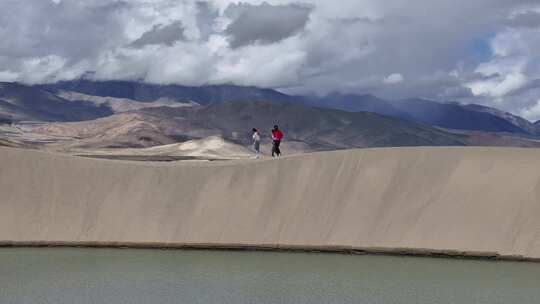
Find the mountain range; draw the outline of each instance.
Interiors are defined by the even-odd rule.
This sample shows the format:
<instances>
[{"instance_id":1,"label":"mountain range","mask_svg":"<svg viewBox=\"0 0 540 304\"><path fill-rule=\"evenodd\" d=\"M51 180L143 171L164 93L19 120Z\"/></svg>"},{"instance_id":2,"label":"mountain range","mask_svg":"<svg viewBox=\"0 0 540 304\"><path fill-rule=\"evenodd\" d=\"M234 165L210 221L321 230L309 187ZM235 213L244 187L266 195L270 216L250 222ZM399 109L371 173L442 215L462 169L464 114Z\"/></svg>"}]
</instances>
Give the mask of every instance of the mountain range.
<instances>
[{"instance_id":1,"label":"mountain range","mask_svg":"<svg viewBox=\"0 0 540 304\"><path fill-rule=\"evenodd\" d=\"M348 112L307 106L283 102L228 102L195 107L180 107L176 108L166 107L146 108L133 112L121 113L95 120L78 122L37 124L31 127L31 133L60 139L61 145L67 140L71 148L99 149L104 148L143 148L217 136L242 146L249 146L251 139L251 129L255 127L260 129L264 144L269 144L270 127L277 123L285 130L288 144L293 143L303 150L318 151L368 147L413 146L464 146L464 136L453 134L424 125L366 112Z\"/></svg>"},{"instance_id":2,"label":"mountain range","mask_svg":"<svg viewBox=\"0 0 540 304\"><path fill-rule=\"evenodd\" d=\"M184 102L189 101L204 105L234 101L298 101L298 97L284 94L275 90L241 86L229 85L214 85L194 87L175 85L157 85L126 81L93 81L82 79L74 81L65 81L56 83L37 86L39 88L54 93L65 91L70 92L76 92L94 96L106 97L125 98L141 102L153 102L160 99L165 98Z\"/></svg>"},{"instance_id":3,"label":"mountain range","mask_svg":"<svg viewBox=\"0 0 540 304\"><path fill-rule=\"evenodd\" d=\"M195 87L172 85L156 85L125 81L108 81L98 82L82 79L81 80L60 82L54 84L42 85L36 87L55 94L62 92L75 92L93 96L123 98L141 102L155 102L164 98L181 102L191 102L203 105L240 101L263 101L300 103L306 105L335 109L352 112L372 112L387 116L423 123L428 125L450 129L473 131L503 132L536 136L540 134L539 126L520 117L493 108L477 105L466 105L453 102L446 103L422 99L409 99L393 101L386 100L370 95L332 94L322 97L288 95L275 90L229 85L219 85Z\"/></svg>"},{"instance_id":4,"label":"mountain range","mask_svg":"<svg viewBox=\"0 0 540 304\"><path fill-rule=\"evenodd\" d=\"M99 106L85 101L75 102L71 102L41 88L14 83L10 83L0 82L0 117L4 117L4 120L17 121L27 120L38 121L74 121L87 120L114 114L108 106Z\"/></svg>"},{"instance_id":5,"label":"mountain range","mask_svg":"<svg viewBox=\"0 0 540 304\"><path fill-rule=\"evenodd\" d=\"M264 129L278 123L286 130L289 144L303 151L313 151L368 147L409 146L501 145L506 146L540 146L536 139L540 134L540 125L497 109L478 105L465 105L457 103L442 103L423 99L385 100L369 95L331 94L325 97L288 95L275 90L229 85L192 87L173 85L156 85L125 81L93 81L83 79L33 86L14 83L0 83L0 125L14 122L8 134L19 134L16 138L5 137L0 127L0 138L14 142L35 143L72 148L141 148L178 143L217 135L229 142L244 146L249 144L251 127Z\"/></svg>"},{"instance_id":6,"label":"mountain range","mask_svg":"<svg viewBox=\"0 0 540 304\"><path fill-rule=\"evenodd\" d=\"M472 104L461 104L454 102L443 103L424 99L409 99L393 101L384 100L370 95L352 95L332 94L322 98L312 98L307 103L311 105L356 112L361 111L373 112L397 118L414 121L438 127L459 130L514 133L535 136L540 135L540 127L520 117L489 107Z\"/></svg>"}]
</instances>

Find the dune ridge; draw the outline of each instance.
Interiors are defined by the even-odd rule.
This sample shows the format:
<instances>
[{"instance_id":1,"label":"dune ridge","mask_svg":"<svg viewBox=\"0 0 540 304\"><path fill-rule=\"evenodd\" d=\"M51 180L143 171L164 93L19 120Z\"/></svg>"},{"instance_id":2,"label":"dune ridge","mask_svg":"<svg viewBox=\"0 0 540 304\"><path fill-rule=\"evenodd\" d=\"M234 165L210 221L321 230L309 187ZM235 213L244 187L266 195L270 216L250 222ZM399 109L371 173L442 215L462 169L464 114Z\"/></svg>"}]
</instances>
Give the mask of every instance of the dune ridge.
<instances>
[{"instance_id":1,"label":"dune ridge","mask_svg":"<svg viewBox=\"0 0 540 304\"><path fill-rule=\"evenodd\" d=\"M538 150L506 148L400 148L356 150L319 153L290 157L278 160L159 164L88 159L34 151L0 148L0 243L5 246L28 245L73 245L104 246L283 249L292 249L471 256L534 260L540 259L540 156Z\"/></svg>"}]
</instances>

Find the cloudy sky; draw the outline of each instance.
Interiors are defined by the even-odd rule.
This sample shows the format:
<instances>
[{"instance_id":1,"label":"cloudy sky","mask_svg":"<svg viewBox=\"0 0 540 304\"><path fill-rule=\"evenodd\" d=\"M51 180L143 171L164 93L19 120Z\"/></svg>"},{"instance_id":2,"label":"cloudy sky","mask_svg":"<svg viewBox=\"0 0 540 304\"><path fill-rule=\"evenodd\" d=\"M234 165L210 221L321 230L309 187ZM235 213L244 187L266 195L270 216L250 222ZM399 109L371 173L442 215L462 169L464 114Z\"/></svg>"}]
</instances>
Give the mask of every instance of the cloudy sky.
<instances>
[{"instance_id":1,"label":"cloudy sky","mask_svg":"<svg viewBox=\"0 0 540 304\"><path fill-rule=\"evenodd\" d=\"M286 0L248 1L213 0L209 1L173 0L0 0L0 81L15 81L37 83L76 78L91 72L95 79L124 79L145 81L151 83L195 85L228 83L275 88L291 93L322 94L333 92L372 94L386 98L422 97L448 101L474 102L495 106L534 120L540 118L540 2L535 0L307 0L299 2Z\"/></svg>"}]
</instances>

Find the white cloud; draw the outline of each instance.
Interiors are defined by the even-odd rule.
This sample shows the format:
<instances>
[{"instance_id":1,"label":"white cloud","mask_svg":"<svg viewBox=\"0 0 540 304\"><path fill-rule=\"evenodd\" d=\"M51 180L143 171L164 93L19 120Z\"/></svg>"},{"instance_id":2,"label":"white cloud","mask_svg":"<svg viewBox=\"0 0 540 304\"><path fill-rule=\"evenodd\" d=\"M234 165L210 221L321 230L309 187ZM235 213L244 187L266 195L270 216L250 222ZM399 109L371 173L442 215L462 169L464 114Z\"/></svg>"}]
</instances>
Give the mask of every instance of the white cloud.
<instances>
[{"instance_id":1,"label":"white cloud","mask_svg":"<svg viewBox=\"0 0 540 304\"><path fill-rule=\"evenodd\" d=\"M536 103L536 104L524 109L519 113L521 116L526 118L533 122L538 121L540 120L540 99L538 99Z\"/></svg>"},{"instance_id":2,"label":"white cloud","mask_svg":"<svg viewBox=\"0 0 540 304\"><path fill-rule=\"evenodd\" d=\"M474 95L480 95L499 99L511 93L524 87L527 83L527 79L525 75L519 72L507 74L503 76L481 81L473 82L468 85Z\"/></svg>"},{"instance_id":3,"label":"white cloud","mask_svg":"<svg viewBox=\"0 0 540 304\"><path fill-rule=\"evenodd\" d=\"M391 84L389 85L401 83L404 81L404 76L398 73L394 73L385 78L384 78L383 82L386 84Z\"/></svg>"},{"instance_id":4,"label":"white cloud","mask_svg":"<svg viewBox=\"0 0 540 304\"><path fill-rule=\"evenodd\" d=\"M441 99L448 98L487 104L496 103L504 109L518 113L537 105L539 91L534 84L540 77L540 37L538 0L418 0L341 0L337 3L325 0L266 0L244 0L241 5L235 0L213 0L206 2L195 0L72 0L54 1L32 0L0 0L0 79L33 83L75 78L93 70L97 79L131 79L160 83L174 83L191 85L229 83L279 88L298 93L342 91L346 93L371 93L391 98L402 98L415 96ZM264 21L264 27L256 27L257 20Z\"/></svg>"},{"instance_id":5,"label":"white cloud","mask_svg":"<svg viewBox=\"0 0 540 304\"><path fill-rule=\"evenodd\" d=\"M540 28L524 27L526 28L508 28L497 33L491 42L491 49L494 55L489 61L479 64L475 71L479 76L465 84L476 97L483 98L483 102L487 104L493 104L505 110L524 115L528 118L536 118L534 112L539 95L537 95L536 84L540 78L540 58L536 50L540 45Z\"/></svg>"},{"instance_id":6,"label":"white cloud","mask_svg":"<svg viewBox=\"0 0 540 304\"><path fill-rule=\"evenodd\" d=\"M0 71L0 82L12 82L17 80L18 74L10 71Z\"/></svg>"}]
</instances>

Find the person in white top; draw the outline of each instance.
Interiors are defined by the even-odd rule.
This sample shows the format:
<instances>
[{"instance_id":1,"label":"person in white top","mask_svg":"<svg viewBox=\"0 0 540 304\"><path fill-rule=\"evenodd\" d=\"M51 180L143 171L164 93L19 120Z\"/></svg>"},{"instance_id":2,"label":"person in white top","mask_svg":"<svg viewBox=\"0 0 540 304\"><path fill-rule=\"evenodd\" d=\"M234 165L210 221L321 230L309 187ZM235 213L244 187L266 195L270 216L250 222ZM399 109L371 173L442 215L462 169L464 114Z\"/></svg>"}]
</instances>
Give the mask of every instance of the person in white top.
<instances>
[{"instance_id":1,"label":"person in white top","mask_svg":"<svg viewBox=\"0 0 540 304\"><path fill-rule=\"evenodd\" d=\"M253 141L253 148L255 151L255 158L258 159L260 158L260 146L261 138L257 129L255 128L252 129L253 133L252 137Z\"/></svg>"}]
</instances>

